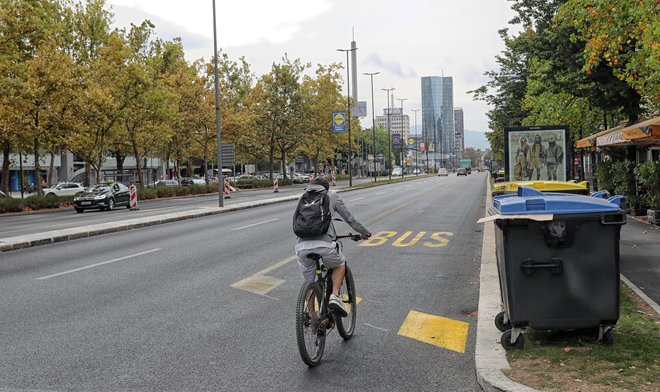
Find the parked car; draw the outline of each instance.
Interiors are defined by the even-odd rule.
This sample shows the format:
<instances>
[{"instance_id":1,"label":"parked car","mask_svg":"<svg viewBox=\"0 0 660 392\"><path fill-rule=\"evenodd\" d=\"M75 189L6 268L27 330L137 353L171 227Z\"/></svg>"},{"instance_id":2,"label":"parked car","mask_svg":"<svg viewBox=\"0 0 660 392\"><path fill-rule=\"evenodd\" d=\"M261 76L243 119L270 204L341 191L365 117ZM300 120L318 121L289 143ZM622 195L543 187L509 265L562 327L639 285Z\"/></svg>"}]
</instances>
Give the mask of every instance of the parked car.
<instances>
[{"instance_id":1,"label":"parked car","mask_svg":"<svg viewBox=\"0 0 660 392\"><path fill-rule=\"evenodd\" d=\"M458 168L457 172L457 176L467 176L467 172L465 168Z\"/></svg>"},{"instance_id":2,"label":"parked car","mask_svg":"<svg viewBox=\"0 0 660 392\"><path fill-rule=\"evenodd\" d=\"M173 186L178 186L178 182L175 180L160 180L155 183L156 188L157 187L161 187L166 186L166 187Z\"/></svg>"},{"instance_id":3,"label":"parked car","mask_svg":"<svg viewBox=\"0 0 660 392\"><path fill-rule=\"evenodd\" d=\"M445 168L440 168L437 175L440 176L448 176L449 174L448 170Z\"/></svg>"},{"instance_id":4,"label":"parked car","mask_svg":"<svg viewBox=\"0 0 660 392\"><path fill-rule=\"evenodd\" d=\"M98 184L91 187L86 191L74 197L75 208L76 212L81 213L86 209L99 209L102 211L109 210L113 210L118 206L125 206L130 209L130 192L128 187L120 183L114 183L112 184Z\"/></svg>"},{"instance_id":5,"label":"parked car","mask_svg":"<svg viewBox=\"0 0 660 392\"><path fill-rule=\"evenodd\" d=\"M206 185L206 182L204 178L193 178L192 180L192 184L195 185Z\"/></svg>"},{"instance_id":6,"label":"parked car","mask_svg":"<svg viewBox=\"0 0 660 392\"><path fill-rule=\"evenodd\" d=\"M308 175L295 172L294 171L292 178L292 182L296 184L299 184L306 183L310 182L310 176Z\"/></svg>"},{"instance_id":7,"label":"parked car","mask_svg":"<svg viewBox=\"0 0 660 392\"><path fill-rule=\"evenodd\" d=\"M400 167L394 167L392 171L392 176L402 176L402 168Z\"/></svg>"},{"instance_id":8,"label":"parked car","mask_svg":"<svg viewBox=\"0 0 660 392\"><path fill-rule=\"evenodd\" d=\"M471 169L472 168L469 167L465 168L467 174L471 174Z\"/></svg>"},{"instance_id":9,"label":"parked car","mask_svg":"<svg viewBox=\"0 0 660 392\"><path fill-rule=\"evenodd\" d=\"M86 191L85 189L80 183L66 182L62 182L50 188L44 188L42 191L45 196L73 196L80 192Z\"/></svg>"},{"instance_id":10,"label":"parked car","mask_svg":"<svg viewBox=\"0 0 660 392\"><path fill-rule=\"evenodd\" d=\"M5 192L0 191L0 198L1 198L10 197L4 193Z\"/></svg>"}]
</instances>

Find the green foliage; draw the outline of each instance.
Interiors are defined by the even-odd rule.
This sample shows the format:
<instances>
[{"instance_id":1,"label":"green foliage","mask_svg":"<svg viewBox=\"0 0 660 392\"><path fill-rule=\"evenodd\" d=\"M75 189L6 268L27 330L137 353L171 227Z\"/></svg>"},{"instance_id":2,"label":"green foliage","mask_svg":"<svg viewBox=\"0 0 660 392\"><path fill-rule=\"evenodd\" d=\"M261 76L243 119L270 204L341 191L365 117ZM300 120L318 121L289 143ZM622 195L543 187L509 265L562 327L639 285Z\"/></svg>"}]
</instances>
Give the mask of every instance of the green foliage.
<instances>
[{"instance_id":1,"label":"green foliage","mask_svg":"<svg viewBox=\"0 0 660 392\"><path fill-rule=\"evenodd\" d=\"M598 190L607 190L610 194L614 193L615 185L611 174L613 161L608 161L606 162L601 162L597 163L596 176L597 174Z\"/></svg>"},{"instance_id":2,"label":"green foliage","mask_svg":"<svg viewBox=\"0 0 660 392\"><path fill-rule=\"evenodd\" d=\"M24 205L22 199L13 198L9 197L0 198L0 213L19 212L23 210Z\"/></svg>"},{"instance_id":3,"label":"green foliage","mask_svg":"<svg viewBox=\"0 0 660 392\"><path fill-rule=\"evenodd\" d=\"M634 174L634 170L636 165L634 161L625 160L614 162L612 165L611 172L612 180L614 184L614 193L617 194L626 196L629 205L634 208L643 208L642 201L637 192L637 182Z\"/></svg>"},{"instance_id":4,"label":"green foliage","mask_svg":"<svg viewBox=\"0 0 660 392\"><path fill-rule=\"evenodd\" d=\"M647 161L637 166L634 171L641 189L643 203L644 202L647 207L656 210L660 210L660 162Z\"/></svg>"},{"instance_id":5,"label":"green foliage","mask_svg":"<svg viewBox=\"0 0 660 392\"><path fill-rule=\"evenodd\" d=\"M15 198L9 198L9 197L0 199L0 213L15 212L34 210L51 209L55 208L68 207L73 205L73 196L47 196L33 195L23 199Z\"/></svg>"}]
</instances>

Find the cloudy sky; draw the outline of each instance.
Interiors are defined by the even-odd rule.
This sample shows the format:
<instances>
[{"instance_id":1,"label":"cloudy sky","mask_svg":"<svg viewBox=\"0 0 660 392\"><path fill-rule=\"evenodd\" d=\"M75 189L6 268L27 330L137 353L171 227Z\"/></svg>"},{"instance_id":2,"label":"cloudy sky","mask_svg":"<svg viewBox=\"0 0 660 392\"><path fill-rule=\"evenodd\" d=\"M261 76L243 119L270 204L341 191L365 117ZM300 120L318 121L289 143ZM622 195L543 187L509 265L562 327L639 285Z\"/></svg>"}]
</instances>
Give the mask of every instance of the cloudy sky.
<instances>
[{"instance_id":1,"label":"cloudy sky","mask_svg":"<svg viewBox=\"0 0 660 392\"><path fill-rule=\"evenodd\" d=\"M286 52L291 59L299 58L314 65L346 61L346 54L335 50L349 47L354 34L358 49L358 86L359 100L368 101L369 114L365 126L370 126L371 94L369 78L362 72L382 72L374 78L374 100L377 116L387 105L387 95L381 88L395 87L395 99L406 98L404 109L414 125L414 113L410 110L421 108L421 76L452 76L454 83L454 106L463 107L465 115L465 130L488 131L485 103L473 101L469 91L486 83L483 73L496 68L494 58L504 48L497 31L507 25L513 15L508 0L222 0L217 0L218 46L233 59L244 56L257 76L268 72L273 62L278 62ZM213 52L213 17L211 0L108 0L115 15L115 24L122 28L149 18L156 26L157 35L166 39L181 36L186 52L189 61L202 57L209 59ZM418 113L418 125L422 114Z\"/></svg>"}]
</instances>

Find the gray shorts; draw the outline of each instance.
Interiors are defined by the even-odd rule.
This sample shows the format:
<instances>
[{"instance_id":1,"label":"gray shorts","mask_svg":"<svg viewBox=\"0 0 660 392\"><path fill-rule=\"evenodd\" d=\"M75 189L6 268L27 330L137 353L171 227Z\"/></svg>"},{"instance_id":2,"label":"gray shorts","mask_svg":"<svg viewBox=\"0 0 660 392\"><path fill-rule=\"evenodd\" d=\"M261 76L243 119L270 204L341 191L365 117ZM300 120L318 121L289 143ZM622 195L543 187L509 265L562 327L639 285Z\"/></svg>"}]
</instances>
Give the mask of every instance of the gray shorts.
<instances>
[{"instance_id":1,"label":"gray shorts","mask_svg":"<svg viewBox=\"0 0 660 392\"><path fill-rule=\"evenodd\" d=\"M344 264L345 260L343 253L338 250L334 242L331 246L317 247L309 249L304 249L297 251L298 264L305 280L314 280L315 276L315 261L306 257L311 253L315 253L320 255L325 266L329 268L335 268Z\"/></svg>"}]
</instances>

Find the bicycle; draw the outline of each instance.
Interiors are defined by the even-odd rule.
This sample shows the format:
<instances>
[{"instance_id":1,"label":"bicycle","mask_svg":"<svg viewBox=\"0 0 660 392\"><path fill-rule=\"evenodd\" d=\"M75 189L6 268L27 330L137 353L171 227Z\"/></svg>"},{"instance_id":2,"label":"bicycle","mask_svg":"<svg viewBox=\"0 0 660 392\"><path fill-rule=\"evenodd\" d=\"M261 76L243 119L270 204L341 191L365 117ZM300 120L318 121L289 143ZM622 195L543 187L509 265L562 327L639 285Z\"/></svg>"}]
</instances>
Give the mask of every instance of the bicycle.
<instances>
[{"instance_id":1,"label":"bicycle","mask_svg":"<svg viewBox=\"0 0 660 392\"><path fill-rule=\"evenodd\" d=\"M336 327L339 334L345 340L349 340L353 335L356 323L357 301L353 276L347 264L339 294L348 314L345 318L332 313L327 307L332 291L332 270L323 265L321 256L311 252L307 257L315 261L316 265L316 281L306 281L301 287L296 306L296 335L299 352L304 363L311 367L319 364L323 354L327 335ZM348 235L337 236L336 240L343 238L350 238L354 241L360 240L362 235L349 233ZM341 242L337 240L337 246L342 247Z\"/></svg>"}]
</instances>

